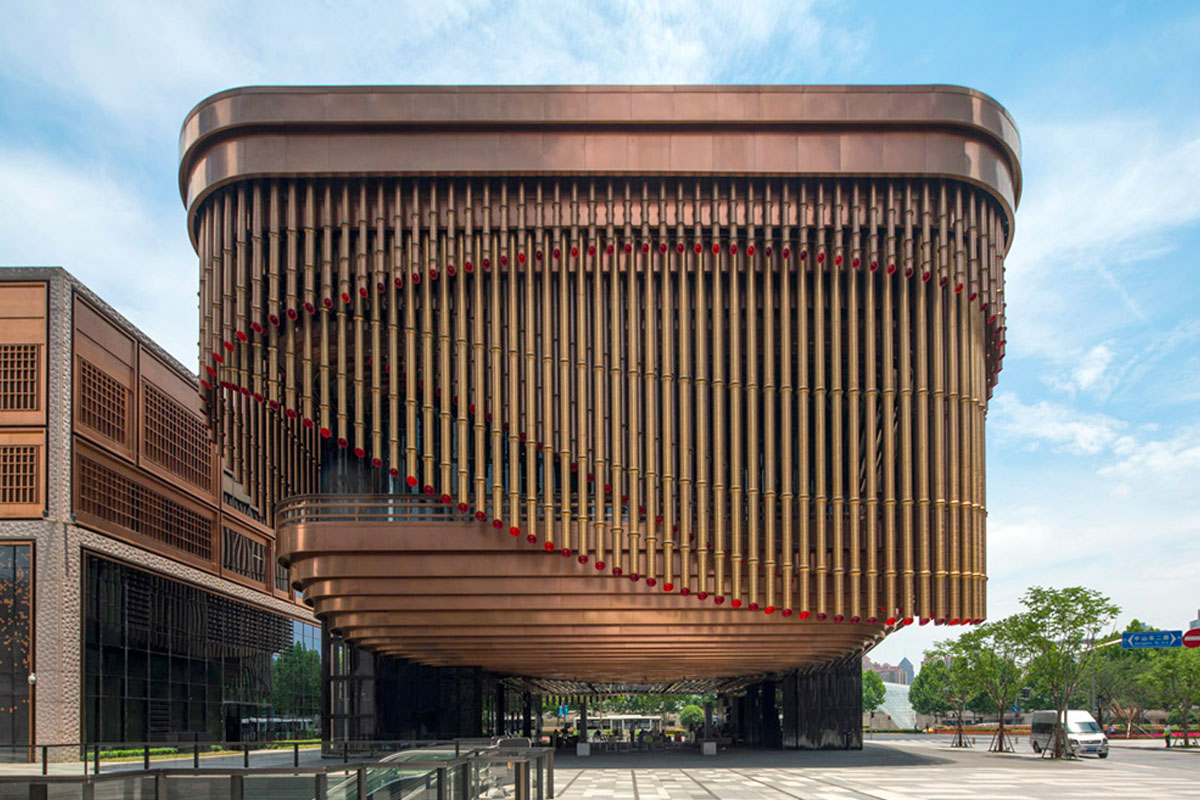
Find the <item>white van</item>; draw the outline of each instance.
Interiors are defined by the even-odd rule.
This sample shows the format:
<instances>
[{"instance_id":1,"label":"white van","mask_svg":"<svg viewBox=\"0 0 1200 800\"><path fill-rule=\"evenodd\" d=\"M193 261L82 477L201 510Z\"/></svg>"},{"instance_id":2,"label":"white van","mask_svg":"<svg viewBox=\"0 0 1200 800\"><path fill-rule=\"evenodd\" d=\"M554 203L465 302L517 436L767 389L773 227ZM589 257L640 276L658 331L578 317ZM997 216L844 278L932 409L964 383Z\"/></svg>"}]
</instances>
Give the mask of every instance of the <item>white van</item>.
<instances>
[{"instance_id":1,"label":"white van","mask_svg":"<svg viewBox=\"0 0 1200 800\"><path fill-rule=\"evenodd\" d=\"M1081 710L1067 710L1066 715L1066 736L1068 745L1073 755L1094 754L1101 758L1107 758L1109 750L1109 744L1106 736L1089 712ZM1057 711L1033 711L1031 729L1031 746L1036 754L1048 749L1052 751Z\"/></svg>"}]
</instances>

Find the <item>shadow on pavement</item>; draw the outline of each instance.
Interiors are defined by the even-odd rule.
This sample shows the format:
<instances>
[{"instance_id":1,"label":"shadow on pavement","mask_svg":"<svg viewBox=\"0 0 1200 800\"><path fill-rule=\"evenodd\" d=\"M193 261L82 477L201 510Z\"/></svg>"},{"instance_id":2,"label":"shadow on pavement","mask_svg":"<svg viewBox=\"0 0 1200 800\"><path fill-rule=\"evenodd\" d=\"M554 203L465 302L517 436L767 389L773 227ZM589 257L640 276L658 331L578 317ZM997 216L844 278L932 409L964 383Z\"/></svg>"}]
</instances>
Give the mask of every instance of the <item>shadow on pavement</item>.
<instances>
[{"instance_id":1,"label":"shadow on pavement","mask_svg":"<svg viewBox=\"0 0 1200 800\"><path fill-rule=\"evenodd\" d=\"M808 751L741 748L732 748L720 751L717 756L703 757L698 750L682 750L639 752L598 753L582 758L567 750L560 750L555 759L555 769L624 769L733 768L757 767L764 768L836 768L914 766L929 766L953 763L953 759L911 752L908 748L895 748L868 742L862 751Z\"/></svg>"}]
</instances>

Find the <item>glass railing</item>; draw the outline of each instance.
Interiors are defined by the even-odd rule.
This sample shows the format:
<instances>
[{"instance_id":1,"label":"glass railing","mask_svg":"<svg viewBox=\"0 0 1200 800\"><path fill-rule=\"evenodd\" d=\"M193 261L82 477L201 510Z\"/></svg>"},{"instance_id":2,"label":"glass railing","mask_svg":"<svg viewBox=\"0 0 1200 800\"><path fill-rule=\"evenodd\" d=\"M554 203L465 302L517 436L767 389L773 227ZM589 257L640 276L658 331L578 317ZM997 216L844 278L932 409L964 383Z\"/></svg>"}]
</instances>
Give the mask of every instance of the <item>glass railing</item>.
<instances>
[{"instance_id":1,"label":"glass railing","mask_svg":"<svg viewBox=\"0 0 1200 800\"><path fill-rule=\"evenodd\" d=\"M90 760L37 764L0 764L0 800L29 800L54 797L64 800L97 800L104 798L255 800L474 800L505 798L509 800L546 800L553 797L553 750L549 748L507 747L471 740L464 742L408 742L408 749L395 751L378 760L346 762L316 753L317 762L309 765L272 765L246 766L217 763L179 764L169 755L157 761L101 762L98 772Z\"/></svg>"}]
</instances>

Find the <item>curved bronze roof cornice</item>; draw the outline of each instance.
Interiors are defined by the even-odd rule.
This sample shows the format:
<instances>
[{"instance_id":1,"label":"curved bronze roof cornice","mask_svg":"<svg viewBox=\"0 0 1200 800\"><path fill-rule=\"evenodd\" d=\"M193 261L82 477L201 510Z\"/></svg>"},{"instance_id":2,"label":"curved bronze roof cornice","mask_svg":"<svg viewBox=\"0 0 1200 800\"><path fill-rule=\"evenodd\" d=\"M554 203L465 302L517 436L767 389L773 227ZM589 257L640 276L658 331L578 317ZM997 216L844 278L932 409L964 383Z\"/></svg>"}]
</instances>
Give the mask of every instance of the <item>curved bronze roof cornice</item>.
<instances>
[{"instance_id":1,"label":"curved bronze roof cornice","mask_svg":"<svg viewBox=\"0 0 1200 800\"><path fill-rule=\"evenodd\" d=\"M981 186L1004 206L1010 230L1021 191L1020 141L1014 120L1000 104L982 92L955 86L917 86L479 86L245 87L220 92L199 103L188 115L181 130L179 183L194 243L196 206L212 191L235 180L268 177L352 177L435 175L776 175L946 178Z\"/></svg>"}]
</instances>

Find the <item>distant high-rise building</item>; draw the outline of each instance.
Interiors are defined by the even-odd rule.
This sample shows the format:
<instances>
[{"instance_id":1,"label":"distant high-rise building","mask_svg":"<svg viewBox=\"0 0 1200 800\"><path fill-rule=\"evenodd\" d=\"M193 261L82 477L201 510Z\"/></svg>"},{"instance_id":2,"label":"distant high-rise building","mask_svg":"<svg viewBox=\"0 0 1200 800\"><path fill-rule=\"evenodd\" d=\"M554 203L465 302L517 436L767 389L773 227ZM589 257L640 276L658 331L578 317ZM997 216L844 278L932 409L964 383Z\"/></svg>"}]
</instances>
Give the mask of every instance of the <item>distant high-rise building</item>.
<instances>
[{"instance_id":1,"label":"distant high-rise building","mask_svg":"<svg viewBox=\"0 0 1200 800\"><path fill-rule=\"evenodd\" d=\"M902 683L909 684L913 682L915 675L915 670L913 665L907 657L903 657L898 666L904 673L907 679Z\"/></svg>"}]
</instances>

